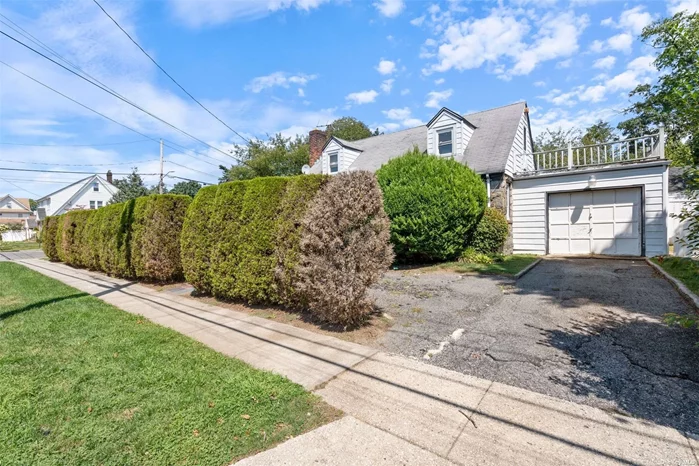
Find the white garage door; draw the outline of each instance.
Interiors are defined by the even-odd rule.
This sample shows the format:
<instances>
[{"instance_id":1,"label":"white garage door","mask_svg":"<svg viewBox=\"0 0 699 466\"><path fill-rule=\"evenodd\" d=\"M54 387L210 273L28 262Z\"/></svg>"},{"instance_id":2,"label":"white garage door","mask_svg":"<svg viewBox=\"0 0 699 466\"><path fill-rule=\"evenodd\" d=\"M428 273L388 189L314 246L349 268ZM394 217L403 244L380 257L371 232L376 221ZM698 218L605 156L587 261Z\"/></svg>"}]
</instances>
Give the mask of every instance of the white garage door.
<instances>
[{"instance_id":1,"label":"white garage door","mask_svg":"<svg viewBox=\"0 0 699 466\"><path fill-rule=\"evenodd\" d=\"M548 230L550 254L581 254L630 255L641 256L641 234L640 230L641 188L621 189L549 194Z\"/></svg>"}]
</instances>

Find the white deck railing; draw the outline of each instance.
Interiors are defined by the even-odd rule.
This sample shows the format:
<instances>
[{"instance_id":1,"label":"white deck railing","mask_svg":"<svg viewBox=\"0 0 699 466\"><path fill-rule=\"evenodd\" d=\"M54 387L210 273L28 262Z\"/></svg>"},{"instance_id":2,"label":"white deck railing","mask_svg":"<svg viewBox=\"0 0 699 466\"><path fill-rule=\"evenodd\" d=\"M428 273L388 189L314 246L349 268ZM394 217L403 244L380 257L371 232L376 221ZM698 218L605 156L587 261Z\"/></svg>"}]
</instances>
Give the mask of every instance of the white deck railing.
<instances>
[{"instance_id":1,"label":"white deck railing","mask_svg":"<svg viewBox=\"0 0 699 466\"><path fill-rule=\"evenodd\" d=\"M592 145L574 146L570 143L567 148L555 149L532 153L519 154L523 158L518 165L522 167L533 167L533 172L573 169L627 162L639 162L657 158L664 158L664 146L665 140L663 128L656 134ZM523 173L532 173L531 168Z\"/></svg>"}]
</instances>

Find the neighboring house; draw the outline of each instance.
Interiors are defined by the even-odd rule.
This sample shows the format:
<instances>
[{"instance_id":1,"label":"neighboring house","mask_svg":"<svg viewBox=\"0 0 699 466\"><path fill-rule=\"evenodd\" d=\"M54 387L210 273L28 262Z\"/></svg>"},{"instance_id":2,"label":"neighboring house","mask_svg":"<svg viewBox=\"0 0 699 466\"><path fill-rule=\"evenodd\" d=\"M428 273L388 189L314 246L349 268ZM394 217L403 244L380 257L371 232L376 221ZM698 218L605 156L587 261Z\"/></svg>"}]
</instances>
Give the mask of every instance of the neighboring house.
<instances>
[{"instance_id":1,"label":"neighboring house","mask_svg":"<svg viewBox=\"0 0 699 466\"><path fill-rule=\"evenodd\" d=\"M32 210L31 212L29 199L25 198L17 198L9 194L4 196L0 197L0 224L12 225L20 229L10 231L3 233L2 237L3 241L19 241L31 238L34 234L33 229L36 228L36 219Z\"/></svg>"},{"instance_id":2,"label":"neighboring house","mask_svg":"<svg viewBox=\"0 0 699 466\"><path fill-rule=\"evenodd\" d=\"M511 227L506 252L537 254L651 256L668 253L668 162L664 157L664 136L662 129L658 134L591 146L569 147L534 154L527 104L522 102L463 116L444 107L424 126L352 142L333 137L327 139L322 131L314 130L309 134L311 173L331 174L354 170L375 171L390 159L400 156L416 145L424 153L453 158L470 167L483 178L488 190L489 204L505 213Z\"/></svg>"},{"instance_id":3,"label":"neighboring house","mask_svg":"<svg viewBox=\"0 0 699 466\"><path fill-rule=\"evenodd\" d=\"M47 195L37 200L37 209L45 208L46 216L59 215L71 210L92 209L96 209L105 206L118 190L112 183L112 174L108 171L106 179L98 175L92 175L69 185Z\"/></svg>"},{"instance_id":4,"label":"neighboring house","mask_svg":"<svg viewBox=\"0 0 699 466\"><path fill-rule=\"evenodd\" d=\"M688 207L689 200L686 191L687 186L685 176L685 169L670 166L668 180L668 212L670 215L668 219L668 243L673 246L673 254L679 256L689 256L690 252L687 247L676 240L684 237L687 233L687 221L681 222L680 219L673 217L681 212L683 208Z\"/></svg>"}]
</instances>

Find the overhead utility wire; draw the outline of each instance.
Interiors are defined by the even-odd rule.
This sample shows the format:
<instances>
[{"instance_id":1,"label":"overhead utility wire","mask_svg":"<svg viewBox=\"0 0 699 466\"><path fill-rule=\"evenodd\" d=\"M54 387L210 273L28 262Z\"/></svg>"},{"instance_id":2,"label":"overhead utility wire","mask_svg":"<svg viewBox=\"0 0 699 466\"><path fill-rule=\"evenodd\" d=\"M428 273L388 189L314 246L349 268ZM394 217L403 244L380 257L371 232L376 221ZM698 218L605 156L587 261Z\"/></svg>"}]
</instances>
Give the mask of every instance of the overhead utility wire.
<instances>
[{"instance_id":1,"label":"overhead utility wire","mask_svg":"<svg viewBox=\"0 0 699 466\"><path fill-rule=\"evenodd\" d=\"M16 171L27 172L50 173L73 174L79 174L94 175L94 172L78 171L52 170L29 169L19 168L0 167L0 171ZM133 174L130 172L113 172L112 175L119 175L124 176ZM139 173L139 175L144 176L150 176L161 175L158 173Z\"/></svg>"},{"instance_id":2,"label":"overhead utility wire","mask_svg":"<svg viewBox=\"0 0 699 466\"><path fill-rule=\"evenodd\" d=\"M206 185L213 185L213 183L210 183L192 179L182 177L171 175L164 175L170 178L178 179L186 181L190 181L195 182Z\"/></svg>"},{"instance_id":3,"label":"overhead utility wire","mask_svg":"<svg viewBox=\"0 0 699 466\"><path fill-rule=\"evenodd\" d=\"M117 121L90 107L85 105L61 92L23 72L1 60L0 63L12 69L18 73L24 76L42 86L56 93L82 107L116 124L125 128L154 142L159 143L159 140L149 136L139 131ZM202 154L201 155L212 159L220 163L217 165L207 161L198 159L183 151L183 154L214 166L219 167L221 161L212 157ZM178 149L164 143L164 145L174 150L180 151L183 149Z\"/></svg>"},{"instance_id":4,"label":"overhead utility wire","mask_svg":"<svg viewBox=\"0 0 699 466\"><path fill-rule=\"evenodd\" d=\"M181 85L160 65L144 50L141 46L101 5L97 0L93 0L96 5L103 11L105 15L111 19L114 23L150 60L154 64L174 83L195 102L202 108L231 131L246 142L249 143L251 142L227 124L212 112L199 101Z\"/></svg>"},{"instance_id":5,"label":"overhead utility wire","mask_svg":"<svg viewBox=\"0 0 699 466\"><path fill-rule=\"evenodd\" d=\"M172 161L170 160L165 160L166 163L169 163L195 172L209 176L216 177L218 177L218 175L214 175L198 170L186 166Z\"/></svg>"},{"instance_id":6,"label":"overhead utility wire","mask_svg":"<svg viewBox=\"0 0 699 466\"><path fill-rule=\"evenodd\" d=\"M22 146L37 147L93 147L104 146L121 145L138 143L147 141L147 139L142 139L135 141L129 141L109 143L85 144L32 144L24 143L4 142L0 142L0 145Z\"/></svg>"},{"instance_id":7,"label":"overhead utility wire","mask_svg":"<svg viewBox=\"0 0 699 466\"><path fill-rule=\"evenodd\" d=\"M108 167L118 165L126 165L142 163L154 162L158 162L160 159L141 160L135 161L119 162L107 164L93 164L89 163L81 164L69 164L50 162L31 162L10 160L0 159L0 162L11 163L25 164L32 165L58 165L72 167Z\"/></svg>"},{"instance_id":8,"label":"overhead utility wire","mask_svg":"<svg viewBox=\"0 0 699 466\"><path fill-rule=\"evenodd\" d=\"M142 107L103 85L93 81L80 74L30 46L8 34L3 31L0 31L1 34L44 58L98 88L110 94L128 104L147 114L153 118L163 123L177 131L208 147L217 151L224 155L242 163L238 158L216 147L211 145L183 130L157 116Z\"/></svg>"},{"instance_id":9,"label":"overhead utility wire","mask_svg":"<svg viewBox=\"0 0 699 466\"><path fill-rule=\"evenodd\" d=\"M35 196L39 196L39 197L41 196L20 186L6 179L2 178L0 178L0 180L3 180L21 190Z\"/></svg>"},{"instance_id":10,"label":"overhead utility wire","mask_svg":"<svg viewBox=\"0 0 699 466\"><path fill-rule=\"evenodd\" d=\"M117 94L119 93L72 62L61 55L49 46L18 25L9 18L1 13L0 16L4 18L13 25L11 25L1 20L0 23L5 24L16 32L45 50L77 71L85 75L102 86ZM210 165L218 167L220 166L221 160L215 158L210 156L187 148L172 141L164 139L164 141L179 148L168 147L174 150L188 152L186 151L191 151L194 153L218 162L216 165L208 162ZM197 159L189 154L184 154L192 158ZM125 99L127 98L120 94L118 94ZM233 157L235 160L239 160L237 158Z\"/></svg>"}]
</instances>

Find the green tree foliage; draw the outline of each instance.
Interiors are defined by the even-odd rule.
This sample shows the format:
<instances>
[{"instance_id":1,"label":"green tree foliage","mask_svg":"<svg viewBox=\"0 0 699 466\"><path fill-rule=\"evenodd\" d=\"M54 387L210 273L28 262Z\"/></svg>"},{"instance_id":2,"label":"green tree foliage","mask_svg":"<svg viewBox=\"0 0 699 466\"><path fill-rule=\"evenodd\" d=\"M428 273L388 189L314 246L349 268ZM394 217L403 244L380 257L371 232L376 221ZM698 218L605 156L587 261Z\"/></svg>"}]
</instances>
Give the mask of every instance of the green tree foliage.
<instances>
[{"instance_id":1,"label":"green tree foliage","mask_svg":"<svg viewBox=\"0 0 699 466\"><path fill-rule=\"evenodd\" d=\"M630 97L636 99L625 111L627 115L633 115L630 119L620 123L618 127L628 137L640 136L657 130L658 126L662 124L666 128L668 139L666 154L677 165L699 165L699 13L679 12L672 17L657 21L646 27L641 34L642 40L660 52L654 63L660 74L656 83L639 85L630 93Z\"/></svg>"},{"instance_id":2,"label":"green tree foliage","mask_svg":"<svg viewBox=\"0 0 699 466\"><path fill-rule=\"evenodd\" d=\"M693 167L687 169L685 173L687 201L679 214L673 215L681 221L686 223L686 235L678 241L689 249L693 256L699 257L699 168Z\"/></svg>"},{"instance_id":3,"label":"green tree foliage","mask_svg":"<svg viewBox=\"0 0 699 466\"><path fill-rule=\"evenodd\" d=\"M376 133L372 132L366 124L353 117L343 117L334 121L328 125L326 133L328 138L332 136L348 141L353 141L367 138L378 134L378 128Z\"/></svg>"},{"instance_id":4,"label":"green tree foliage","mask_svg":"<svg viewBox=\"0 0 699 466\"><path fill-rule=\"evenodd\" d=\"M34 212L36 212L38 205L37 201L33 199L29 199L30 206L30 210Z\"/></svg>"},{"instance_id":5,"label":"green tree foliage","mask_svg":"<svg viewBox=\"0 0 699 466\"><path fill-rule=\"evenodd\" d=\"M476 228L469 245L478 252L486 254L493 254L502 253L502 249L509 232L509 225L505 216L501 211L493 208L486 208L483 215Z\"/></svg>"},{"instance_id":6,"label":"green tree foliage","mask_svg":"<svg viewBox=\"0 0 699 466\"><path fill-rule=\"evenodd\" d=\"M58 225L59 222L58 217L50 216L44 220L42 235L42 248L44 253L50 261L60 261L56 245Z\"/></svg>"},{"instance_id":7,"label":"green tree foliage","mask_svg":"<svg viewBox=\"0 0 699 466\"><path fill-rule=\"evenodd\" d=\"M119 190L108 203L112 204L120 203L151 194L150 190L145 185L142 178L137 172L137 168L134 167L131 174L121 179L115 179L113 185L119 189Z\"/></svg>"},{"instance_id":8,"label":"green tree foliage","mask_svg":"<svg viewBox=\"0 0 699 466\"><path fill-rule=\"evenodd\" d=\"M229 168L222 166L223 173L220 182L252 179L257 177L278 176L291 176L300 174L302 166L309 163L309 152L308 137L285 138L280 134L276 134L265 141L253 139L247 145L237 146L234 152L235 157L242 162Z\"/></svg>"},{"instance_id":9,"label":"green tree foliage","mask_svg":"<svg viewBox=\"0 0 699 466\"><path fill-rule=\"evenodd\" d=\"M183 181L175 184L168 194L185 195L194 198L199 190L202 188L201 184L195 181Z\"/></svg>"},{"instance_id":10,"label":"green tree foliage","mask_svg":"<svg viewBox=\"0 0 699 466\"><path fill-rule=\"evenodd\" d=\"M398 259L407 262L440 261L457 258L466 246L467 241L482 216L487 203L486 187L480 177L467 167L454 160L424 155L415 148L403 156L390 161L378 170L377 177L383 192L385 209L391 221L391 239Z\"/></svg>"},{"instance_id":11,"label":"green tree foliage","mask_svg":"<svg viewBox=\"0 0 699 466\"><path fill-rule=\"evenodd\" d=\"M552 129L548 128L537 136L534 141L534 152L539 152L565 148L567 147L569 142L574 145L580 145L581 139L581 133L579 129L573 128L566 130L559 127L558 129Z\"/></svg>"},{"instance_id":12,"label":"green tree foliage","mask_svg":"<svg viewBox=\"0 0 699 466\"><path fill-rule=\"evenodd\" d=\"M218 238L209 230L210 219L214 217L216 197L218 190L218 186L208 186L200 189L186 213L181 238L181 258L185 279L200 293L211 293L210 258L213 241Z\"/></svg>"},{"instance_id":13,"label":"green tree foliage","mask_svg":"<svg viewBox=\"0 0 699 466\"><path fill-rule=\"evenodd\" d=\"M581 143L584 145L591 145L600 144L612 141L616 138L614 128L609 123L599 119L596 123L586 129L584 134L581 139Z\"/></svg>"}]
</instances>

